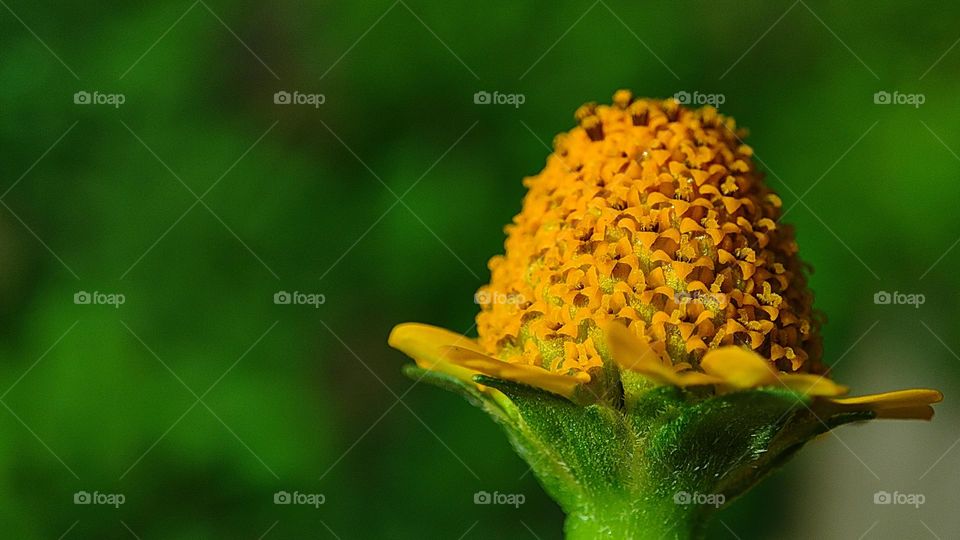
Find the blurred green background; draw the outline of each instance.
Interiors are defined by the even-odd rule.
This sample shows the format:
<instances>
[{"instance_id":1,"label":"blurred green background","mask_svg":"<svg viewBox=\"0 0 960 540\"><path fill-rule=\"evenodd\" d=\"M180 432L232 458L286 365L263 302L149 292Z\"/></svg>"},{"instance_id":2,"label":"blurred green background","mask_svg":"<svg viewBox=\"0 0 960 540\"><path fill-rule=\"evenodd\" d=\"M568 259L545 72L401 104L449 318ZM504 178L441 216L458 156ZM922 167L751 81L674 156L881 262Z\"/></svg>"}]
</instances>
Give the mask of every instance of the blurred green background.
<instances>
[{"instance_id":1,"label":"blurred green background","mask_svg":"<svg viewBox=\"0 0 960 540\"><path fill-rule=\"evenodd\" d=\"M813 265L817 306L828 315L824 346L836 378L863 392L915 386L936 386L948 395L933 424L891 422L841 430L808 447L787 468L720 515L710 531L715 538L947 538L960 536L960 467L957 351L960 171L958 4L949 2L627 2L285 2L39 3L3 0L0 12L0 317L0 525L7 538L559 538L563 519L490 420L454 395L405 379L399 372L406 358L385 346L390 327L402 321L422 321L469 333L476 309L471 296L487 278L486 260L502 250L502 228L519 209L523 178L540 170L554 134L571 128L574 108L626 86L640 95L723 94L722 111L738 118L797 229L803 257ZM919 508L872 504L876 491L925 494L926 503ZM477 490L526 495L520 508L472 504ZM872 297L880 290L925 294L923 306L876 305ZM474 104L477 91L524 94L520 107ZM273 504L279 491L324 494L322 506ZM324 294L323 305L277 305L277 291ZM120 307L74 303L78 291L125 295ZM924 95L923 106L874 103L877 91ZM321 106L274 103L277 91L325 95ZM78 91L124 95L122 106L74 103ZM121 506L73 504L80 492L124 495Z\"/></svg>"}]
</instances>

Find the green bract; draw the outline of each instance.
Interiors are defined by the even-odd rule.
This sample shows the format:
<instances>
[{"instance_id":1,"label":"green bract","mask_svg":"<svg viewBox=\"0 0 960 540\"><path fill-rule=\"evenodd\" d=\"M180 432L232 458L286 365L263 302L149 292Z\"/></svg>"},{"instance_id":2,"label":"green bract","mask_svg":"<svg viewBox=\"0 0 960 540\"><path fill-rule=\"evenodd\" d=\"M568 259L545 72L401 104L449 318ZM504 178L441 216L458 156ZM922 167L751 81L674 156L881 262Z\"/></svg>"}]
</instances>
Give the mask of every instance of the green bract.
<instances>
[{"instance_id":1,"label":"green bract","mask_svg":"<svg viewBox=\"0 0 960 540\"><path fill-rule=\"evenodd\" d=\"M455 377L409 365L404 371L411 377L459 392L502 425L516 451L527 461L541 484L568 515L565 527L568 539L626 539L699 538L703 533L709 517L790 458L806 441L845 422L874 418L875 413L868 411L834 414L821 420L824 411L813 412L814 401L790 390L756 389L719 395L667 386L654 386L639 380L627 385L630 390L619 405L605 400L584 407L543 390L478 374L475 382L494 391L484 391Z\"/></svg>"}]
</instances>

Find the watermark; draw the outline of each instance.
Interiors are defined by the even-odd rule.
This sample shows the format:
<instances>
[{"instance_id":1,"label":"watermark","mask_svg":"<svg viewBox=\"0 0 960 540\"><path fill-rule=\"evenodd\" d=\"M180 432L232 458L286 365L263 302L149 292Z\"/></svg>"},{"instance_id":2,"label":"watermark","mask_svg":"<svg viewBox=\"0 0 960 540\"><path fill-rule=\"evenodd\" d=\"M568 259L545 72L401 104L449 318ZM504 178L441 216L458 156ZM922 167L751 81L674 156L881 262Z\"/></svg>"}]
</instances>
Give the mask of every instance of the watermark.
<instances>
[{"instance_id":1,"label":"watermark","mask_svg":"<svg viewBox=\"0 0 960 540\"><path fill-rule=\"evenodd\" d=\"M302 493L296 490L292 493L285 491L279 491L274 494L274 504L281 505L300 505L313 506L318 509L320 505L325 504L326 498L324 494L320 493Z\"/></svg>"},{"instance_id":2,"label":"watermark","mask_svg":"<svg viewBox=\"0 0 960 540\"><path fill-rule=\"evenodd\" d=\"M73 95L73 103L79 105L111 105L116 108L125 103L125 95L121 93L102 93L98 91L90 92L80 90Z\"/></svg>"},{"instance_id":3,"label":"watermark","mask_svg":"<svg viewBox=\"0 0 960 540\"><path fill-rule=\"evenodd\" d=\"M74 304L81 305L109 305L118 308L126 302L125 295L121 293L106 293L97 291L89 292L81 290L75 293L73 297Z\"/></svg>"},{"instance_id":4,"label":"watermark","mask_svg":"<svg viewBox=\"0 0 960 540\"><path fill-rule=\"evenodd\" d=\"M679 491L674 494L673 500L676 505L708 505L718 508L724 504L726 499L724 494L720 493L703 493L695 492Z\"/></svg>"},{"instance_id":5,"label":"watermark","mask_svg":"<svg viewBox=\"0 0 960 540\"><path fill-rule=\"evenodd\" d=\"M873 98L874 104L883 105L911 105L917 108L925 103L925 94L919 93L912 94L900 93L899 91L889 92L881 90L873 94Z\"/></svg>"},{"instance_id":6,"label":"watermark","mask_svg":"<svg viewBox=\"0 0 960 540\"><path fill-rule=\"evenodd\" d=\"M726 99L725 95L720 93L702 93L695 90L692 94L684 89L675 93L673 97L682 105L695 105L697 106L710 105L716 108L725 103Z\"/></svg>"},{"instance_id":7,"label":"watermark","mask_svg":"<svg viewBox=\"0 0 960 540\"><path fill-rule=\"evenodd\" d=\"M918 293L908 294L895 291L891 293L886 291L879 291L874 294L874 304L881 305L911 305L918 309L921 305L925 303L925 295Z\"/></svg>"},{"instance_id":8,"label":"watermark","mask_svg":"<svg viewBox=\"0 0 960 540\"><path fill-rule=\"evenodd\" d=\"M480 105L488 105L492 104L499 105L512 105L516 108L524 104L526 99L525 94L518 93L514 94L510 94L500 93L499 91L489 92L480 90L473 94L473 99L475 104Z\"/></svg>"},{"instance_id":9,"label":"watermark","mask_svg":"<svg viewBox=\"0 0 960 540\"><path fill-rule=\"evenodd\" d=\"M281 290L277 292L273 295L274 304L281 305L310 305L317 309L326 302L326 298L324 294L318 293L308 293L297 291L289 292Z\"/></svg>"},{"instance_id":10,"label":"watermark","mask_svg":"<svg viewBox=\"0 0 960 540\"><path fill-rule=\"evenodd\" d=\"M520 493L501 493L497 491L492 493L484 491L478 491L473 495L474 504L479 505L508 505L518 508L525 503L525 495Z\"/></svg>"},{"instance_id":11,"label":"watermark","mask_svg":"<svg viewBox=\"0 0 960 540\"><path fill-rule=\"evenodd\" d=\"M908 505L918 508L925 503L925 495L918 493L901 493L897 491L892 492L882 491L874 492L873 501L875 505Z\"/></svg>"},{"instance_id":12,"label":"watermark","mask_svg":"<svg viewBox=\"0 0 960 540\"><path fill-rule=\"evenodd\" d=\"M78 491L73 494L73 502L77 505L100 505L113 506L117 508L125 503L126 498L124 494L120 493L103 493L96 491L92 493L84 491Z\"/></svg>"},{"instance_id":13,"label":"watermark","mask_svg":"<svg viewBox=\"0 0 960 540\"><path fill-rule=\"evenodd\" d=\"M522 294L516 293L507 294L498 292L493 292L485 290L481 290L474 294L474 302L479 305L491 305L495 304L504 305L517 305L525 303L526 299Z\"/></svg>"},{"instance_id":14,"label":"watermark","mask_svg":"<svg viewBox=\"0 0 960 540\"><path fill-rule=\"evenodd\" d=\"M674 300L678 303L698 303L706 305L709 304L724 304L727 296L722 293L715 293L704 291L687 291L689 292L677 291L674 296Z\"/></svg>"},{"instance_id":15,"label":"watermark","mask_svg":"<svg viewBox=\"0 0 960 540\"><path fill-rule=\"evenodd\" d=\"M325 103L326 99L325 94L303 93L296 91L290 92L282 90L274 93L273 100L275 104L282 105L309 105L317 108Z\"/></svg>"}]
</instances>

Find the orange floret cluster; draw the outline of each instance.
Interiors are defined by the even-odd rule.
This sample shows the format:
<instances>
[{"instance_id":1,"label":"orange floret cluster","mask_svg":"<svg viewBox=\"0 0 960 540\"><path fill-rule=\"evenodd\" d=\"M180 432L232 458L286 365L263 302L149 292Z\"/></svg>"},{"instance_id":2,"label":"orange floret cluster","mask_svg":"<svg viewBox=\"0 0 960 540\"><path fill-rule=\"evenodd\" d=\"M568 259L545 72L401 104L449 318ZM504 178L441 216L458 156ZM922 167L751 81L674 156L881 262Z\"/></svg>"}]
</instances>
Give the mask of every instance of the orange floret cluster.
<instances>
[{"instance_id":1,"label":"orange floret cluster","mask_svg":"<svg viewBox=\"0 0 960 540\"><path fill-rule=\"evenodd\" d=\"M543 172L524 181L529 190L520 213L506 229L505 255L490 259L491 282L477 293L483 307L477 318L480 347L503 361L540 366L554 372L568 374L600 368L608 357L602 329L615 320L625 325L662 360L682 369L697 369L705 351L723 345L739 345L754 350L782 371L821 373L819 327L792 229L777 223L782 202L764 183L733 119L719 114L714 108L686 109L675 100L634 99L629 91L616 92L612 105L585 104L575 112L579 126L557 137Z\"/></svg>"}]
</instances>

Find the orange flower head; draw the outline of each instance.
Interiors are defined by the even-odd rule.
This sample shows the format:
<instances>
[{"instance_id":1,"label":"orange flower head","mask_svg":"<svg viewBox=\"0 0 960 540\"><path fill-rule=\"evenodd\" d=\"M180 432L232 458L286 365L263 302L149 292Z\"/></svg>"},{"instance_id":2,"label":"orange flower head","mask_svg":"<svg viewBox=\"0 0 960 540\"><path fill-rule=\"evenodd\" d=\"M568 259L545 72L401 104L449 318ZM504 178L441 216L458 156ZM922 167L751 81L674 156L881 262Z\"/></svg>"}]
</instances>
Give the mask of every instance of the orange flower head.
<instances>
[{"instance_id":1,"label":"orange flower head","mask_svg":"<svg viewBox=\"0 0 960 540\"><path fill-rule=\"evenodd\" d=\"M554 150L540 173L524 181L529 189L520 212L506 228L505 254L490 259L491 282L477 293L481 311L477 317L480 349L508 363L535 365L561 375L588 373L610 359L605 330L612 322L626 326L664 364L679 370L700 370L700 361L709 350L729 344L752 349L782 372L822 373L819 325L792 229L779 223L781 200L766 186L733 119L719 114L715 108L687 109L674 100L634 99L628 90L615 93L612 105L583 104L575 113L579 126L554 138Z\"/></svg>"}]
</instances>

